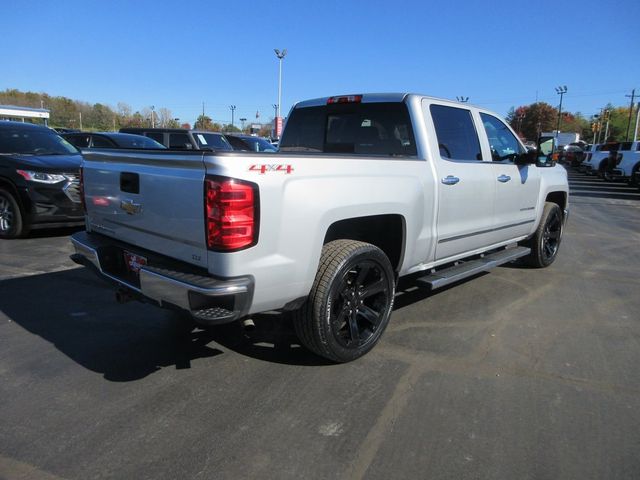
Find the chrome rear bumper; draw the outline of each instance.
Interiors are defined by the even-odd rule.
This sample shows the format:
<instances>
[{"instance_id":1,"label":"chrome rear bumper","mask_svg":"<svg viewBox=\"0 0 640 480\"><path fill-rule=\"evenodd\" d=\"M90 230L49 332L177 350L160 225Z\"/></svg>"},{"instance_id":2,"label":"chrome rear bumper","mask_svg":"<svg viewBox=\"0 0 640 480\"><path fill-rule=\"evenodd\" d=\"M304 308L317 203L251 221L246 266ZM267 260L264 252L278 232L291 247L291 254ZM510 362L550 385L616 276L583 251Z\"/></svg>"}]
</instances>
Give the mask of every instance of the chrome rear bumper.
<instances>
[{"instance_id":1,"label":"chrome rear bumper","mask_svg":"<svg viewBox=\"0 0 640 480\"><path fill-rule=\"evenodd\" d=\"M140 267L137 283L119 275L105 265L109 260L113 261L113 251L123 249L123 245L102 235L84 232L79 232L70 237L76 253L70 256L73 261L87 267L109 282L132 293L132 297L144 297L140 300L148 299L164 307L176 307L189 311L199 322L213 324L230 322L244 317L248 312L253 294L253 278L248 276L229 279L218 279L204 275L191 273L163 265L145 265ZM127 251L136 252L136 247L125 245Z\"/></svg>"}]
</instances>

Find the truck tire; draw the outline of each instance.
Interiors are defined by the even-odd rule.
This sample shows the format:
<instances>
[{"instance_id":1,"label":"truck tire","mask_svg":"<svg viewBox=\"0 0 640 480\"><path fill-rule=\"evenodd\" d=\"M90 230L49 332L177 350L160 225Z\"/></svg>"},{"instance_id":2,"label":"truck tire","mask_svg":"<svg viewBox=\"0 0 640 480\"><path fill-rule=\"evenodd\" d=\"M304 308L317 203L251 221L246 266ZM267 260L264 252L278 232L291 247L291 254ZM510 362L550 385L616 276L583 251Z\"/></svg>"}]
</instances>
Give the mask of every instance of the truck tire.
<instances>
[{"instance_id":1,"label":"truck tire","mask_svg":"<svg viewBox=\"0 0 640 480\"><path fill-rule=\"evenodd\" d=\"M334 362L347 362L361 357L374 347L388 324L392 309L395 292L395 275L388 258L379 248L367 243L350 240L335 240L324 245L318 270L309 296L301 308L293 313L293 321L295 330L302 344L311 351Z\"/></svg>"},{"instance_id":2,"label":"truck tire","mask_svg":"<svg viewBox=\"0 0 640 480\"><path fill-rule=\"evenodd\" d=\"M27 234L29 229L24 220L19 206L13 195L8 191L0 187L0 238L9 239L19 237Z\"/></svg>"},{"instance_id":3,"label":"truck tire","mask_svg":"<svg viewBox=\"0 0 640 480\"><path fill-rule=\"evenodd\" d=\"M543 268L551 265L554 261L557 255L561 241L563 230L563 213L558 205L550 202L546 202L543 211L541 220L533 236L524 245L531 248L531 253L527 256L523 258L523 262L527 265L534 268Z\"/></svg>"},{"instance_id":4,"label":"truck tire","mask_svg":"<svg viewBox=\"0 0 640 480\"><path fill-rule=\"evenodd\" d=\"M640 169L640 163L637 163L632 169L631 174L628 181L629 186L638 186L638 182L636 179L636 174Z\"/></svg>"}]
</instances>

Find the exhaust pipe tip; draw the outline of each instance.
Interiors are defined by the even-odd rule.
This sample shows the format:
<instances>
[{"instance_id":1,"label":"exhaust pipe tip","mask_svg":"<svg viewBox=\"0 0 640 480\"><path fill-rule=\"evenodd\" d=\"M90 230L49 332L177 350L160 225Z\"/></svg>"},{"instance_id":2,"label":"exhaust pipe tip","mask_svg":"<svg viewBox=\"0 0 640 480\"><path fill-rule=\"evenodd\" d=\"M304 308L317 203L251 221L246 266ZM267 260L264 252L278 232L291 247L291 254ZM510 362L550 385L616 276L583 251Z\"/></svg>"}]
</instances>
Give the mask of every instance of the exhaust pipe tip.
<instances>
[{"instance_id":1,"label":"exhaust pipe tip","mask_svg":"<svg viewBox=\"0 0 640 480\"><path fill-rule=\"evenodd\" d=\"M245 332L251 332L255 330L256 328L254 321L251 319L246 319L242 321L242 326Z\"/></svg>"}]
</instances>

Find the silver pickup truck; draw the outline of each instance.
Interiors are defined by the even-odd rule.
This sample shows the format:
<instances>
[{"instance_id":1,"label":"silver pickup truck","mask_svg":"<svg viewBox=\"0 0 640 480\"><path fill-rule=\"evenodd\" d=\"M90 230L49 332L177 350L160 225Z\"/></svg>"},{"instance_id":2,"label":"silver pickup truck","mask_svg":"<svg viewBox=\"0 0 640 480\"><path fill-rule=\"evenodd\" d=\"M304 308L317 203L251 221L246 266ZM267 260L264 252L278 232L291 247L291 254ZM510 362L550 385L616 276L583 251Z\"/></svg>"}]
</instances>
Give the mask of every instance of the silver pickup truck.
<instances>
[{"instance_id":1,"label":"silver pickup truck","mask_svg":"<svg viewBox=\"0 0 640 480\"><path fill-rule=\"evenodd\" d=\"M428 288L438 288L517 259L533 267L548 267L556 257L568 211L567 171L526 149L508 125L496 115L481 108L415 94L365 94L321 98L297 103L290 112L278 154L198 151L141 152L107 150L86 152L81 181L86 211L86 231L73 235L74 260L116 284L120 301L136 298L189 311L198 322L212 324L245 319L255 313L273 310L293 310L294 326L302 344L317 354L341 363L360 357L376 344L390 319L398 277L412 275Z\"/></svg>"}]
</instances>

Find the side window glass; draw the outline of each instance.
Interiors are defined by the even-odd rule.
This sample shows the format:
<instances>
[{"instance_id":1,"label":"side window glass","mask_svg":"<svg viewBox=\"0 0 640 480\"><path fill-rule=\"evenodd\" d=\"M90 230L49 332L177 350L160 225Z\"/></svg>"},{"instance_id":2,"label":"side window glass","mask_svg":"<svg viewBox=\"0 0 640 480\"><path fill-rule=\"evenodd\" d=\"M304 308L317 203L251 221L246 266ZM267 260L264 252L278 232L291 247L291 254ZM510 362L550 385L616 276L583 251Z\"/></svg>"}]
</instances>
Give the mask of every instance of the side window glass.
<instances>
[{"instance_id":1,"label":"side window glass","mask_svg":"<svg viewBox=\"0 0 640 480\"><path fill-rule=\"evenodd\" d=\"M164 144L164 134L159 132L146 132L145 135L150 138L162 144Z\"/></svg>"},{"instance_id":2,"label":"side window glass","mask_svg":"<svg viewBox=\"0 0 640 480\"><path fill-rule=\"evenodd\" d=\"M90 141L90 137L87 135L79 135L77 136L71 136L66 138L67 140L75 146L79 148L87 148L89 145Z\"/></svg>"},{"instance_id":3,"label":"side window glass","mask_svg":"<svg viewBox=\"0 0 640 480\"><path fill-rule=\"evenodd\" d=\"M481 117L485 131L487 135L490 146L492 158L493 161L508 161L513 162L517 156L524 153L517 139L505 124L497 118L487 114L481 113Z\"/></svg>"},{"instance_id":4,"label":"side window glass","mask_svg":"<svg viewBox=\"0 0 640 480\"><path fill-rule=\"evenodd\" d=\"M95 148L114 148L114 146L111 142L104 138L97 136L92 136L92 146Z\"/></svg>"},{"instance_id":5,"label":"side window glass","mask_svg":"<svg viewBox=\"0 0 640 480\"><path fill-rule=\"evenodd\" d=\"M169 137L169 144L170 142L169 148L174 149L188 149L192 148L190 139L188 135L183 133L172 133Z\"/></svg>"},{"instance_id":6,"label":"side window glass","mask_svg":"<svg viewBox=\"0 0 640 480\"><path fill-rule=\"evenodd\" d=\"M469 110L453 107L438 105L430 105L430 111L434 123L440 154L442 158L459 160L482 160L481 151L477 133Z\"/></svg>"}]
</instances>

